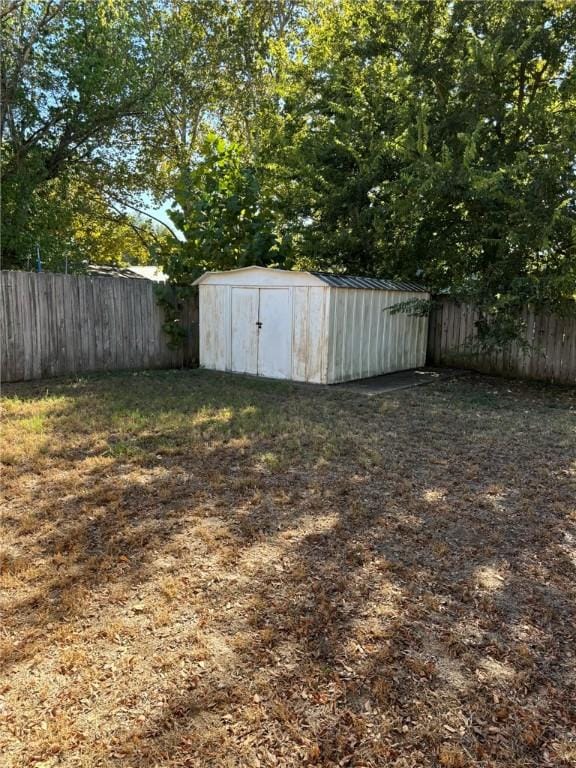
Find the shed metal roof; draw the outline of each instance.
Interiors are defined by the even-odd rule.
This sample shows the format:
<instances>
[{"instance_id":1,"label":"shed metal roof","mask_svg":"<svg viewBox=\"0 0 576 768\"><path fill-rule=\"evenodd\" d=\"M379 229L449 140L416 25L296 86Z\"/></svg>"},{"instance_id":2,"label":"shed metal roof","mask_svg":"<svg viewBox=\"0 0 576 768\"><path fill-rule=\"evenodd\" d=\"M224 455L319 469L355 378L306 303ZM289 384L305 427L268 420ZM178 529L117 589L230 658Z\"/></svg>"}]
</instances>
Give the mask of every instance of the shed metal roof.
<instances>
[{"instance_id":1,"label":"shed metal roof","mask_svg":"<svg viewBox=\"0 0 576 768\"><path fill-rule=\"evenodd\" d=\"M235 280L244 274L264 276L278 280L283 280L311 279L318 280L330 287L408 292L419 292L428 293L427 289L420 285L410 282L406 282L377 278L353 276L314 271L295 271L264 267L256 265L225 271L210 271L206 272L194 281L194 286L214 279L220 281Z\"/></svg>"},{"instance_id":2,"label":"shed metal roof","mask_svg":"<svg viewBox=\"0 0 576 768\"><path fill-rule=\"evenodd\" d=\"M423 292L427 292L426 288L417 284L410 282L403 282L377 278L343 275L339 275L314 271L310 271L310 273L332 287L396 291Z\"/></svg>"}]
</instances>

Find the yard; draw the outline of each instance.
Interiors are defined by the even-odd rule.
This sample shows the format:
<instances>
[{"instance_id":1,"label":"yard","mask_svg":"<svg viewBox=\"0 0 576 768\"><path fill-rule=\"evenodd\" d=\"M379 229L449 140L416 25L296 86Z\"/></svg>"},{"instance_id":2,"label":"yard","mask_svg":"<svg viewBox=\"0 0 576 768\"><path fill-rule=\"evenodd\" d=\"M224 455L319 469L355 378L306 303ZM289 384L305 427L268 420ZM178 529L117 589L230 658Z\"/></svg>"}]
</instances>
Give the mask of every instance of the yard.
<instances>
[{"instance_id":1,"label":"yard","mask_svg":"<svg viewBox=\"0 0 576 768\"><path fill-rule=\"evenodd\" d=\"M0 547L1 624L0 747L3 768L52 767L170 768L216 766L423 766L509 768L576 765L576 456L574 391L472 376L378 397L193 371L112 375L5 386L3 402L4 509Z\"/></svg>"}]
</instances>

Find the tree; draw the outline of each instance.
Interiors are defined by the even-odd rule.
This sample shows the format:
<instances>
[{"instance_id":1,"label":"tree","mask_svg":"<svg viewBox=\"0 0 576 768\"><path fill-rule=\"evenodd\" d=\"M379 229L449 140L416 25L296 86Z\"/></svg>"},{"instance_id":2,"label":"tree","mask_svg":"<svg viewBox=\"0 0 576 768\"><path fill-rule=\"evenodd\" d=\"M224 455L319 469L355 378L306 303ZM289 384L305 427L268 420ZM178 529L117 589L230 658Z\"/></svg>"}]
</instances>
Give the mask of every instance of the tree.
<instances>
[{"instance_id":1,"label":"tree","mask_svg":"<svg viewBox=\"0 0 576 768\"><path fill-rule=\"evenodd\" d=\"M20 265L34 243L46 235L54 209L72 233L72 211L64 211L64 202L101 222L106 215L138 237L138 223L126 219L126 210L137 213L144 193L159 203L176 199L173 216L182 236L161 236L167 265L175 280L189 282L197 270L250 263L277 264L413 279L481 305L487 337L498 325L502 338L513 333L522 304L558 309L573 294L576 281L575 229L576 107L576 6L563 0L485 0L481 3L404 0L100 0L22 0L7 5L2 66L3 256L8 265ZM141 233L152 249L152 229Z\"/></svg>"},{"instance_id":2,"label":"tree","mask_svg":"<svg viewBox=\"0 0 576 768\"><path fill-rule=\"evenodd\" d=\"M4 13L1 64L2 108L0 114L2 145L2 253L4 266L20 266L33 243L44 235L34 224L46 218L42 211L46 194L60 184L74 183L81 192L109 201L110 208L127 203L136 205L143 191L150 187L149 167L143 162L145 140L157 120L162 99L167 94L172 61L180 57L182 49L173 44L171 4L157 0L99 0L95 3L82 0L23 0L11 4Z\"/></svg>"},{"instance_id":3,"label":"tree","mask_svg":"<svg viewBox=\"0 0 576 768\"><path fill-rule=\"evenodd\" d=\"M294 238L300 261L329 269L381 274L420 280L431 286L477 302L489 317L501 316L501 328L514 332L514 319L523 303L557 308L576 286L575 230L576 86L573 63L576 52L576 8L572 5L505 1L476 3L414 2L388 3L351 0L321 4L319 15L310 18L308 55L291 63L291 88L286 99L283 142L278 147L283 159L276 187L284 192L283 206L295 227Z\"/></svg>"},{"instance_id":4,"label":"tree","mask_svg":"<svg viewBox=\"0 0 576 768\"><path fill-rule=\"evenodd\" d=\"M73 178L54 180L42 186L42 194L34 195L32 208L27 224L30 237L27 246L24 237L20 267L35 268L37 251L41 258L42 268L52 271L82 272L88 263L121 265L149 263L162 244L162 233L158 232L148 218L144 219L120 208L112 209L107 201L91 189L85 189Z\"/></svg>"},{"instance_id":5,"label":"tree","mask_svg":"<svg viewBox=\"0 0 576 768\"><path fill-rule=\"evenodd\" d=\"M164 266L172 281L183 286L208 269L230 269L252 264L278 266L282 261L285 249L273 226L273 215L261 191L255 169L250 165L247 155L240 145L228 142L214 133L207 135L199 151L201 159L191 168L183 169L175 194L175 206L168 214L183 236L183 241L175 239L170 242L164 260Z\"/></svg>"}]
</instances>

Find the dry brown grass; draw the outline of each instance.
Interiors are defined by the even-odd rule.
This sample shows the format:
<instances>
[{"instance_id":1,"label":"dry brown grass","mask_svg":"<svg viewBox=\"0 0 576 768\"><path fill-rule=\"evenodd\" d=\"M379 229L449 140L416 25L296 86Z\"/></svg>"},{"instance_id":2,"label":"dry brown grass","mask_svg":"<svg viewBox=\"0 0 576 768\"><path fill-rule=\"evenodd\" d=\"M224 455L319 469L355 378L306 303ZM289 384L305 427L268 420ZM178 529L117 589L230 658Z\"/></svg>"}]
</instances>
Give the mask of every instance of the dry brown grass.
<instances>
[{"instance_id":1,"label":"dry brown grass","mask_svg":"<svg viewBox=\"0 0 576 768\"><path fill-rule=\"evenodd\" d=\"M0 566L1 609L0 762L3 768L66 766L129 768L228 766L425 766L507 768L575 765L576 621L574 600L576 567L575 392L472 377L377 398L199 372L159 372L5 387L3 430L3 508Z\"/></svg>"}]
</instances>

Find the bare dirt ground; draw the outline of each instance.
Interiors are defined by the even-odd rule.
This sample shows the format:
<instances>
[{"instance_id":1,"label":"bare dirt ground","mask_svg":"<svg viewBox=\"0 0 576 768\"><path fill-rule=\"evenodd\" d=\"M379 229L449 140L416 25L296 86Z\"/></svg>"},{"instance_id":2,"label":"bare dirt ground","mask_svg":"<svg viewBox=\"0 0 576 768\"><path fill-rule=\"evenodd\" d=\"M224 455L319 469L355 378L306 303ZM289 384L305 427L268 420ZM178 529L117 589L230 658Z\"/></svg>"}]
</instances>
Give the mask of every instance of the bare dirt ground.
<instances>
[{"instance_id":1,"label":"bare dirt ground","mask_svg":"<svg viewBox=\"0 0 576 768\"><path fill-rule=\"evenodd\" d=\"M423 766L509 768L576 765L576 391L471 377L373 398L202 372L157 372L5 386L3 404L3 512L0 545L1 596L0 761L3 768L71 766L126 768L230 766Z\"/></svg>"}]
</instances>

